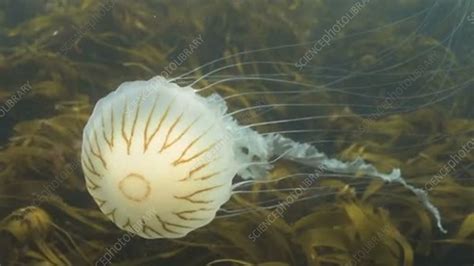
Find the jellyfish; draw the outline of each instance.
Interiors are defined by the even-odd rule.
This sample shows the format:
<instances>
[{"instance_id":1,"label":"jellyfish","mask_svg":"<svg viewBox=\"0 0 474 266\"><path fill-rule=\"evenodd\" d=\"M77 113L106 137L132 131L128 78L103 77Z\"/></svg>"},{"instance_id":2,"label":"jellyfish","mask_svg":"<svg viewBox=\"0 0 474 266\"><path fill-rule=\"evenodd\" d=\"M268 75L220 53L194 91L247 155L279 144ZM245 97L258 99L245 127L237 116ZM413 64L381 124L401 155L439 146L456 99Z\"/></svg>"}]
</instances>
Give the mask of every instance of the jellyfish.
<instances>
[{"instance_id":1,"label":"jellyfish","mask_svg":"<svg viewBox=\"0 0 474 266\"><path fill-rule=\"evenodd\" d=\"M444 231L438 210L429 200L426 192L407 183L402 177L400 169L394 169L389 173L383 173L361 159L345 162L328 156L312 144L296 141L277 132L262 135L250 125L240 124L229 111L225 98L215 92L206 96L200 95L207 88L195 89L193 85L179 86L177 79L167 79L161 76L156 76L150 79L122 83L117 89L98 101L83 131L82 164L88 191L104 214L121 229L144 238L179 238L214 221L217 213L239 188L247 183L263 181L276 162L286 160L310 167L323 169L328 172L353 175L360 174L393 183L399 183L417 195L437 220L439 228ZM264 123L279 123L287 121L277 120ZM236 182L236 175L240 181Z\"/></svg>"},{"instance_id":2,"label":"jellyfish","mask_svg":"<svg viewBox=\"0 0 474 266\"><path fill-rule=\"evenodd\" d=\"M393 21L370 29L334 36L321 47L321 35L310 41L277 45L257 49L246 46L241 52L229 53L180 75L171 75L165 71L151 79L126 82L97 102L83 132L81 160L87 189L103 213L121 229L147 239L166 238L181 238L219 218L243 214L246 210L229 211L224 206L231 198L253 184L277 182L276 180L305 177L307 172L270 179L269 174L281 161L289 161L306 169L321 169L324 173L351 178L362 177L402 186L416 196L433 217L440 231L445 232L439 211L430 200L427 191L408 182L400 169L390 165L390 170L376 168L374 163L362 158L340 159L324 151L325 139L318 139L321 130L314 121L362 117L360 132L368 135L366 123L384 117L415 111L446 100L468 89L472 80L469 75L464 76L469 70L456 60L468 52L469 45L455 52L454 39L461 34L461 23L467 14L460 1L451 12L459 12L453 30L438 38L430 36L433 21L443 21L446 6L439 0L424 9L402 18L385 18ZM419 21L418 27L405 38L400 38L399 27L412 29L414 21ZM245 113L258 113L262 121L252 121ZM348 102L328 101L333 94ZM334 108L344 110L332 118ZM260 90L255 84L264 84L265 90ZM282 117L282 108L290 115ZM262 207L272 209L275 205L269 204ZM348 54L348 58L339 58L340 54ZM341 53L341 49L351 49L346 53ZM309 141L300 135L313 137ZM210 48L209 54L214 54L214 48ZM258 190L251 193L267 193ZM351 108L363 111L352 112ZM292 57L298 51L300 56ZM148 72L150 67L142 66ZM256 96L260 100L252 102Z\"/></svg>"}]
</instances>

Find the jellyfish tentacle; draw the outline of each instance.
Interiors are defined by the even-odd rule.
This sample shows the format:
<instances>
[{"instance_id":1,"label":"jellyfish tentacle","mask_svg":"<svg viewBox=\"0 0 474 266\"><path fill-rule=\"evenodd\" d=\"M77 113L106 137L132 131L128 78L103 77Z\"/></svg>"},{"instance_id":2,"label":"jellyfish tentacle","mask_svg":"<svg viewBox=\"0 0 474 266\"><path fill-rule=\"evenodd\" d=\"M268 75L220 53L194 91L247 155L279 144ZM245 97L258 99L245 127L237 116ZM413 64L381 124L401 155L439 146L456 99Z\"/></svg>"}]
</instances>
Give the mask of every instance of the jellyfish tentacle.
<instances>
[{"instance_id":1,"label":"jellyfish tentacle","mask_svg":"<svg viewBox=\"0 0 474 266\"><path fill-rule=\"evenodd\" d=\"M295 64L291 62L275 61L246 61L248 62L243 62L232 64L226 65L213 70L203 75L194 81L190 84L188 86L192 87L202 80L204 80L208 78L214 74L219 72L223 70L235 67L239 67L247 65L261 64L276 65L274 64L285 65L295 67ZM198 89L197 92L201 92L207 88L203 89Z\"/></svg>"},{"instance_id":2,"label":"jellyfish tentacle","mask_svg":"<svg viewBox=\"0 0 474 266\"><path fill-rule=\"evenodd\" d=\"M318 39L303 42L284 44L278 45L276 46L244 51L235 53L228 55L212 60L197 67L171 80L172 82L178 80L204 68L225 60L236 57L246 55L264 52L273 51L297 47L301 47L313 45L318 41ZM378 26L362 31L349 34L339 37L333 39L333 42L338 41L342 41L359 36L361 35L379 31L382 29L392 27L426 13L432 10L432 6L420 10L420 11L413 14L408 15L408 16L383 25Z\"/></svg>"},{"instance_id":3,"label":"jellyfish tentacle","mask_svg":"<svg viewBox=\"0 0 474 266\"><path fill-rule=\"evenodd\" d=\"M380 178L385 181L399 183L412 192L418 197L423 204L431 213L435 219L438 227L442 232L446 232L441 223L441 217L438 209L433 205L429 199L427 192L422 189L417 188L407 183L401 175L400 169L393 169L391 173L387 174L384 174L380 172L372 165L365 162L360 158L350 162L343 162L336 159L330 159L325 154L318 151L314 146L304 143L299 143L279 135L270 135L267 139L273 149L272 153L281 154L279 153L285 152L284 158L293 161L309 166L316 167L325 171L329 171L339 173L360 173L370 177Z\"/></svg>"},{"instance_id":4,"label":"jellyfish tentacle","mask_svg":"<svg viewBox=\"0 0 474 266\"><path fill-rule=\"evenodd\" d=\"M354 104L338 103L332 103L326 104L314 103L310 104L300 103L276 103L274 104L255 105L235 110L226 114L225 116L233 116L240 113L255 110L271 108L280 107L374 107L371 105L358 105Z\"/></svg>"},{"instance_id":5,"label":"jellyfish tentacle","mask_svg":"<svg viewBox=\"0 0 474 266\"><path fill-rule=\"evenodd\" d=\"M382 100L386 99L388 97L353 92L348 90L332 88L329 87L353 77L353 75L347 75L339 79L324 84L318 85L291 80L278 79L272 78L250 77L222 79L203 88L203 89L207 89L207 87L213 86L227 81L244 80L255 80L273 82L300 86L306 88L311 88L308 90L299 89L295 90L279 90L257 91L244 92L223 97L224 100L228 100L233 98L245 96L262 95L270 94L268 95L283 94L301 94L305 95L311 93L318 92L327 92L340 93L343 95L356 96L369 99ZM402 100L417 99L439 94L441 92L449 92L454 90L449 87L435 92L428 92L424 94L417 95L401 96L398 98ZM462 83L467 86L472 80Z\"/></svg>"},{"instance_id":6,"label":"jellyfish tentacle","mask_svg":"<svg viewBox=\"0 0 474 266\"><path fill-rule=\"evenodd\" d=\"M261 210L269 210L277 208L282 206L283 201L280 197L276 197L272 199L262 201L252 202L259 207L249 207L238 209L233 209L231 210L223 208L220 208L219 211L226 214L218 214L215 219L229 218ZM318 192L324 190L335 189L334 187L327 186L323 187L313 188L303 191L309 193L315 191L317 192L313 195L304 196L296 197L292 197L293 204L298 202L302 202L317 199L340 195L341 191L340 190L327 192ZM365 192L365 187L354 187L350 184L348 184L354 193L358 193L357 194ZM377 192L377 195L383 196L386 195L392 195L390 194L381 192ZM397 184L387 184L386 187L388 188L397 186ZM367 186L369 181L366 182L362 183L361 182L360 186ZM270 193L282 192L278 190L269 191L266 191Z\"/></svg>"}]
</instances>

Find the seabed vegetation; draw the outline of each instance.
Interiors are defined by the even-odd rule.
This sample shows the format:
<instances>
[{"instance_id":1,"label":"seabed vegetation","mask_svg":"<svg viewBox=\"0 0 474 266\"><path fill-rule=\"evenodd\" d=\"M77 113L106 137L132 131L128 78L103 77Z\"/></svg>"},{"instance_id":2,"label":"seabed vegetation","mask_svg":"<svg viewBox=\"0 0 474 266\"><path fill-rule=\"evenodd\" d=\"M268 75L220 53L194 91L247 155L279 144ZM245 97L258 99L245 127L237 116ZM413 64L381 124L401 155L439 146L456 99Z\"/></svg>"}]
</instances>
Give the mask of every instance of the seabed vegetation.
<instances>
[{"instance_id":1,"label":"seabed vegetation","mask_svg":"<svg viewBox=\"0 0 474 266\"><path fill-rule=\"evenodd\" d=\"M371 1L301 70L293 65L334 22L352 6L352 1L335 0L241 1L183 1L1 0L0 5L0 180L0 265L106 265L107 257L116 265L248 265L271 266L298 265L470 265L474 262L474 152L470 151L469 142L474 143L474 122L473 117L474 25L469 18L474 7L471 1L433 1L423 0ZM234 215L225 215L183 238L150 240L125 235L100 210L87 192L80 162L82 131L96 101L125 81L151 78L164 72L174 77L221 57L225 59L192 73L190 82L219 67L236 65L198 82L200 88L229 77L282 77L287 81L311 84L327 89L288 98L303 104L345 103L328 107L256 109L238 118L250 122L268 121L272 117L323 114L325 119L300 121L292 125L299 129L318 129L294 137L302 141L313 141L318 148L341 159L350 160L360 157L386 172L399 167L408 183L427 189L431 201L439 208L447 234L439 230L434 219L414 194L400 185L373 179L353 179L335 175L318 178L311 188L269 224L261 225L273 211L262 207L262 203L271 199L283 202L301 179L287 179L277 182L253 185L249 190L268 192L236 194L224 207L229 210L247 210ZM228 95L243 92L293 89L294 83L274 83L261 79L242 79L237 82L224 82L213 85L213 90ZM281 97L271 94L253 94L234 98L229 105L236 109L261 104L281 103ZM422 64L421 72L395 101L384 107L382 100ZM280 162L267 178L276 178L300 171L292 162ZM203 39L183 61L175 60L198 36ZM290 130L290 126L271 125L260 128L265 131ZM352 91L374 96L368 97L333 92L337 90Z\"/></svg>"}]
</instances>

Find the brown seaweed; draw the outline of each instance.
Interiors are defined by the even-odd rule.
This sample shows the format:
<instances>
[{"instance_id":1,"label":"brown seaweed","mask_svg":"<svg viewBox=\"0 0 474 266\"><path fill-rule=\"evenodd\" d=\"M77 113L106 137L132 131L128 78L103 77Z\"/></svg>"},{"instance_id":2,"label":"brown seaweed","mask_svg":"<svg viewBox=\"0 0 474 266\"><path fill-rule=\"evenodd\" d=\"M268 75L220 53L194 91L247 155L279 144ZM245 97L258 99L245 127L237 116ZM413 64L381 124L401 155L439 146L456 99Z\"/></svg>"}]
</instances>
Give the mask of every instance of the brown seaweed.
<instances>
[{"instance_id":1,"label":"brown seaweed","mask_svg":"<svg viewBox=\"0 0 474 266\"><path fill-rule=\"evenodd\" d=\"M324 73L299 72L284 62L292 62L307 51L308 46L291 47L279 53L271 50L256 54L229 55L239 52L279 45L278 40L302 43L334 23L336 10L345 10L352 1L128 1L114 1L111 8L105 6L106 1L49 1L15 19L12 12L26 8L29 2L3 0L0 5L0 102L4 102L27 80L33 89L0 120L1 133L0 168L0 261L3 265L89 265L103 256L124 235L98 209L86 191L80 164L80 150L82 129L96 100L115 88L123 81L148 78L160 72L192 39L201 34L207 42L172 74L177 75L221 56L228 56L221 65L239 64L225 74L237 76L284 72L290 80L325 86ZM342 177L333 176L318 180L316 187L329 193L314 200L296 202L255 241L247 237L271 212L257 207L269 196L256 193L235 197L225 205L231 208L253 210L228 219L220 219L182 239L151 241L133 237L113 258L114 265L247 265L273 266L294 265L434 265L450 263L450 258L456 256L458 265L471 265L474 242L474 188L472 180L474 155L470 152L428 194L440 209L448 234L439 233L429 213L415 197L401 186L361 178L361 187ZM322 129L322 133L307 135L312 138L332 138L334 154L346 160L361 157L385 171L400 167L409 181L419 187L425 186L463 145L473 138L474 123L472 113L473 93L454 95L450 102L395 114L374 116L369 120L351 107L326 110L331 119L304 123L306 127ZM470 80L473 67L472 45L464 44L457 52L445 47L437 36L412 38L385 66L373 52L403 41L414 22L384 31L374 31L371 37L336 43L311 63L317 65L332 66L344 61L352 62L348 69L354 73L362 69L382 68L430 50L437 54L431 72L441 63L452 65L456 71L438 71L433 77L417 79L416 86L424 86L424 92L438 95L440 82L447 87L461 85ZM426 6L427 0L376 3L365 13L368 18L360 17L341 32L339 37L367 29L371 24L388 24L387 11L401 12ZM414 70L426 56L392 70L393 77L356 76L343 83L345 87L366 86L367 80L375 84L397 82L397 76ZM216 86L222 91L228 93L282 89L290 86L269 84L261 81L241 81L238 86L223 83ZM302 103L355 102L350 97L321 93L317 96L292 98ZM283 200L287 194L275 189L296 186L297 179L263 185L255 184L253 190L274 189L273 196ZM275 98L258 96L237 98L231 103L234 108L250 106L258 102L274 103ZM286 161L273 170L270 176L276 178L297 168ZM265 121L272 114L256 111L238 120ZM197 77L218 66L210 66L195 73ZM441 36L452 28L441 28L436 31ZM240 64L267 60L272 64ZM364 134L357 134L360 124L364 125ZM416 95L417 91L408 91L406 96ZM288 113L288 109L282 108L275 112ZM368 105L377 106L377 102L367 101Z\"/></svg>"}]
</instances>

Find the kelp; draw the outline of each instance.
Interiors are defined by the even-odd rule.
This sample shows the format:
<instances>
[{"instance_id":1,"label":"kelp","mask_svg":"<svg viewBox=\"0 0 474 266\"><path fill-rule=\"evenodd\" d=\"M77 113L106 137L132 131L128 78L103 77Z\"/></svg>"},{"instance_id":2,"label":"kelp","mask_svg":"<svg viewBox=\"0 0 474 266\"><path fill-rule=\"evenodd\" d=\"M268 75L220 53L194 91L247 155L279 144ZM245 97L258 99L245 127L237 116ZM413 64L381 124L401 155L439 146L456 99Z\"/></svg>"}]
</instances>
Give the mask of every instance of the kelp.
<instances>
[{"instance_id":1,"label":"kelp","mask_svg":"<svg viewBox=\"0 0 474 266\"><path fill-rule=\"evenodd\" d=\"M222 72L223 77L265 77L283 73L286 80L311 84L321 90L316 94L304 94L288 97L288 102L307 104L348 103L347 107L257 109L236 118L243 123L263 122L281 115L329 115L328 119L296 123L305 128L321 130L296 137L302 140L332 140L316 144L341 159L350 160L360 157L386 171L399 167L404 177L413 185L423 188L459 149L474 136L472 113L473 93L454 93L449 101L425 107L421 99L412 96L427 94L435 99L450 96L442 88L467 86L473 69L472 40L465 40L456 46L446 46L444 39L457 21L450 18L431 35L408 34L420 21L415 17L399 25L369 32L365 38L352 38L349 42L337 40L380 25L387 25L403 12L425 9L430 0L374 2L339 33L334 40L301 71L292 66L295 60L305 54L315 40L351 6L352 1L123 1L116 1L110 10L100 13L101 1L46 0L16 17L14 13L28 8L29 1L3 0L0 4L0 101L4 101L27 80L31 83L33 90L0 120L1 137L0 168L0 264L5 265L89 265L102 257L124 234L101 213L86 190L80 164L80 153L82 129L96 101L124 81L148 78L161 72L199 34L206 42L169 76L176 76L216 58L227 57L221 62L207 66L193 74L192 80L223 65L237 65ZM290 162L280 162L271 172L269 178L276 182L252 185L248 190L254 193L236 194L223 208L243 212L221 218L181 239L144 240L134 237L112 256L113 265L248 265L271 266L300 265L467 265L472 262L474 228L472 166L474 155L470 153L429 192L430 198L440 210L447 234L438 231L431 217L414 195L401 186L361 177L355 179L325 174L254 240L249 236L272 214L273 208L263 208L262 201L284 202L293 188L300 184L301 178L277 179L302 170ZM431 74L419 76L404 96L410 100L381 110L376 99L334 94L329 90L352 88L383 96L432 54L434 58L425 71ZM292 90L295 83L271 83L260 80L241 80L237 83L217 83L214 88L226 95L259 91ZM232 110L256 105L278 103L275 95L249 95L228 100ZM291 43L307 44L276 50L267 49L257 53L232 54ZM351 75L340 84L326 85L334 78L341 77L340 66ZM380 57L375 52L394 46L403 48ZM390 68L388 73L366 75L361 72ZM263 131L277 131L278 125L262 127ZM197 84L204 87L215 81L204 79ZM355 104L367 104L368 108L355 108ZM464 32L473 33L472 26Z\"/></svg>"}]
</instances>

